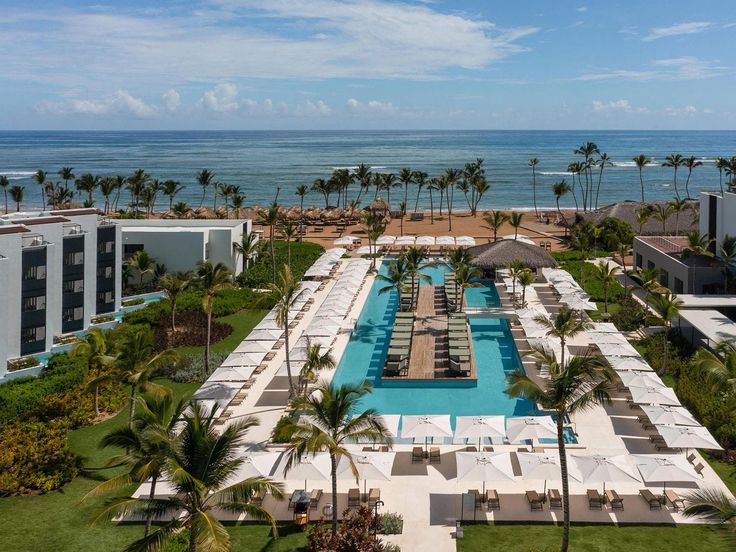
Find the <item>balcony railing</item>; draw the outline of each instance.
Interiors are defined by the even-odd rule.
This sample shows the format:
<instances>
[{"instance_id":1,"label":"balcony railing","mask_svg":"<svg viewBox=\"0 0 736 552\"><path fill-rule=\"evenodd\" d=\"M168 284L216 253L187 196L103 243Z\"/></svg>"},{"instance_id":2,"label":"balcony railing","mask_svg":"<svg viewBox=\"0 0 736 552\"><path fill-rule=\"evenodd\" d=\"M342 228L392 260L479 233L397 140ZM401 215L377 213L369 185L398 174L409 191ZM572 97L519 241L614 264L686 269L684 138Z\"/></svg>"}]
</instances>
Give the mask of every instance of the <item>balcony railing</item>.
<instances>
[{"instance_id":1,"label":"balcony railing","mask_svg":"<svg viewBox=\"0 0 736 552\"><path fill-rule=\"evenodd\" d=\"M21 244L22 248L43 247L49 244L44 238L42 234L29 234L29 235L23 235Z\"/></svg>"},{"instance_id":2,"label":"balcony railing","mask_svg":"<svg viewBox=\"0 0 736 552\"><path fill-rule=\"evenodd\" d=\"M77 236L81 235L85 233L82 229L81 225L77 224L64 224L63 227L63 237L73 236Z\"/></svg>"}]
</instances>

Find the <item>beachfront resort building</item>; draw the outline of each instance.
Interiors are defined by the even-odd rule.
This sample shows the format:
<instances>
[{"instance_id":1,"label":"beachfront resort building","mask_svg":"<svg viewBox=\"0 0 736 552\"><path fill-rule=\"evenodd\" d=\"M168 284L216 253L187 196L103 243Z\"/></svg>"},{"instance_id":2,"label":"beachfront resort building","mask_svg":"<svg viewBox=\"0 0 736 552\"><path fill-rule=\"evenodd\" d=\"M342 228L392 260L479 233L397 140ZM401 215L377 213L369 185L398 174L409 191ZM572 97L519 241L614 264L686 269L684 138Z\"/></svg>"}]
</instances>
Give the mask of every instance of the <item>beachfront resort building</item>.
<instances>
[{"instance_id":1,"label":"beachfront resort building","mask_svg":"<svg viewBox=\"0 0 736 552\"><path fill-rule=\"evenodd\" d=\"M100 218L95 209L78 209L74 210L16 213L0 217L0 303L3 307L0 325L0 379L5 376L9 359L42 353L50 350L58 336L86 330L96 316L119 311L121 299L121 268L120 227L108 220Z\"/></svg>"},{"instance_id":2,"label":"beachfront resort building","mask_svg":"<svg viewBox=\"0 0 736 552\"><path fill-rule=\"evenodd\" d=\"M221 262L236 275L240 274L244 267L244 259L233 248L233 243L241 243L243 237L249 235L252 230L252 221L242 219L234 220L171 220L167 219L145 220L138 219L132 220L117 220L122 230L123 260L128 259L138 251L144 250L160 264L164 265L169 272L188 271L195 270L198 262L208 260L214 264Z\"/></svg>"}]
</instances>

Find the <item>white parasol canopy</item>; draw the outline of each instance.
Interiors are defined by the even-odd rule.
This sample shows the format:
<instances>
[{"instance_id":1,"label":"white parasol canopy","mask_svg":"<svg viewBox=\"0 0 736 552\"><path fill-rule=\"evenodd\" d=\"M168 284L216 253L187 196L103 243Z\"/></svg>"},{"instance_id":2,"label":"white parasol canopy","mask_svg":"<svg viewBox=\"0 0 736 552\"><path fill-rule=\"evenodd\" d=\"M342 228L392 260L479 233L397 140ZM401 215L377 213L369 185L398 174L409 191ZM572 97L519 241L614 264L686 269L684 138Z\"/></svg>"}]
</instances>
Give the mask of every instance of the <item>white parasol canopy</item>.
<instances>
[{"instance_id":1,"label":"white parasol canopy","mask_svg":"<svg viewBox=\"0 0 736 552\"><path fill-rule=\"evenodd\" d=\"M283 329L254 329L245 339L245 341L270 341L277 340L282 338L284 333Z\"/></svg>"},{"instance_id":2,"label":"white parasol canopy","mask_svg":"<svg viewBox=\"0 0 736 552\"><path fill-rule=\"evenodd\" d=\"M657 426L657 430L664 440L668 447L677 448L692 448L722 450L722 448L706 428L701 426L686 427L680 426Z\"/></svg>"},{"instance_id":3,"label":"white parasol canopy","mask_svg":"<svg viewBox=\"0 0 736 552\"><path fill-rule=\"evenodd\" d=\"M631 394L633 402L641 404L654 404L675 405L679 406L680 402L673 389L665 386L650 386L642 387L630 386L629 390Z\"/></svg>"},{"instance_id":4,"label":"white parasol canopy","mask_svg":"<svg viewBox=\"0 0 736 552\"><path fill-rule=\"evenodd\" d=\"M607 332L611 332L618 333L619 331L613 323L593 323L593 330L601 333Z\"/></svg>"},{"instance_id":5,"label":"white parasol canopy","mask_svg":"<svg viewBox=\"0 0 736 552\"><path fill-rule=\"evenodd\" d=\"M391 245L395 242L397 238L395 236L387 235L381 235L375 242L375 244L379 246Z\"/></svg>"},{"instance_id":6,"label":"white parasol canopy","mask_svg":"<svg viewBox=\"0 0 736 552\"><path fill-rule=\"evenodd\" d=\"M637 357L609 357L608 359L613 368L618 372L627 370L632 371L654 371L651 367L643 358Z\"/></svg>"},{"instance_id":7,"label":"white parasol canopy","mask_svg":"<svg viewBox=\"0 0 736 552\"><path fill-rule=\"evenodd\" d=\"M379 247L375 245L369 245L371 246L365 245L367 246L361 246L361 247L357 249L356 254L359 255L367 255L374 254L378 253L379 249Z\"/></svg>"},{"instance_id":8,"label":"white parasol canopy","mask_svg":"<svg viewBox=\"0 0 736 552\"><path fill-rule=\"evenodd\" d=\"M453 433L451 428L450 415L403 415L402 420L401 438L425 438L436 437L440 438L447 437L451 437Z\"/></svg>"},{"instance_id":9,"label":"white parasol canopy","mask_svg":"<svg viewBox=\"0 0 736 552\"><path fill-rule=\"evenodd\" d=\"M456 242L454 237L452 236L438 236L435 241L436 245L455 245Z\"/></svg>"},{"instance_id":10,"label":"white parasol canopy","mask_svg":"<svg viewBox=\"0 0 736 552\"><path fill-rule=\"evenodd\" d=\"M626 357L638 357L640 356L634 347L627 343L595 343L603 355L607 357L611 356Z\"/></svg>"},{"instance_id":11,"label":"white parasol canopy","mask_svg":"<svg viewBox=\"0 0 736 552\"><path fill-rule=\"evenodd\" d=\"M261 477L270 477L274 467L282 455L282 452L257 452L243 451L242 462L233 475L228 480L228 484L230 484L250 478Z\"/></svg>"},{"instance_id":12,"label":"white parasol canopy","mask_svg":"<svg viewBox=\"0 0 736 552\"><path fill-rule=\"evenodd\" d=\"M395 240L394 245L414 245L416 237L414 236L400 236Z\"/></svg>"},{"instance_id":13,"label":"white parasol canopy","mask_svg":"<svg viewBox=\"0 0 736 552\"><path fill-rule=\"evenodd\" d=\"M557 439L557 429L556 425L550 416L528 416L526 417L515 417L507 418L507 434L509 442L517 442L534 439L548 438L553 439Z\"/></svg>"},{"instance_id":14,"label":"white parasol canopy","mask_svg":"<svg viewBox=\"0 0 736 552\"><path fill-rule=\"evenodd\" d=\"M607 343L614 344L619 343L628 344L627 338L619 333L607 332L589 332L588 335L593 343Z\"/></svg>"},{"instance_id":15,"label":"white parasol canopy","mask_svg":"<svg viewBox=\"0 0 736 552\"><path fill-rule=\"evenodd\" d=\"M619 454L610 456L598 455L571 455L572 473L583 483L603 483L605 493L605 483L610 482L638 482L640 480L624 454Z\"/></svg>"},{"instance_id":16,"label":"white parasol canopy","mask_svg":"<svg viewBox=\"0 0 736 552\"><path fill-rule=\"evenodd\" d=\"M560 454L552 451L543 453L528 453L518 452L517 457L520 466L522 478L526 480L545 480L544 493L546 493L546 480L561 480ZM574 479L576 474L568 474Z\"/></svg>"},{"instance_id":17,"label":"white parasol canopy","mask_svg":"<svg viewBox=\"0 0 736 552\"><path fill-rule=\"evenodd\" d=\"M454 438L479 439L479 445L481 439L485 438L494 439L492 438L503 439L506 437L505 424L505 418L501 415L496 416L456 416Z\"/></svg>"},{"instance_id":18,"label":"white parasol canopy","mask_svg":"<svg viewBox=\"0 0 736 552\"><path fill-rule=\"evenodd\" d=\"M669 425L696 426L700 425L686 408L673 406L646 405L642 405L642 409L653 424L658 425Z\"/></svg>"},{"instance_id":19,"label":"white parasol canopy","mask_svg":"<svg viewBox=\"0 0 736 552\"><path fill-rule=\"evenodd\" d=\"M473 237L469 236L460 236L455 238L456 245L465 247L476 246L476 241Z\"/></svg>"},{"instance_id":20,"label":"white parasol canopy","mask_svg":"<svg viewBox=\"0 0 736 552\"><path fill-rule=\"evenodd\" d=\"M344 236L334 240L334 245L352 245L353 242L358 240L359 239L353 236Z\"/></svg>"},{"instance_id":21,"label":"white parasol canopy","mask_svg":"<svg viewBox=\"0 0 736 552\"><path fill-rule=\"evenodd\" d=\"M262 357L260 361L256 355L254 358L255 353L250 354L248 353L231 353L223 362L220 366L225 367L255 366L261 363ZM265 353L261 354L265 357ZM258 359L258 363L254 361Z\"/></svg>"},{"instance_id":22,"label":"white parasol canopy","mask_svg":"<svg viewBox=\"0 0 736 552\"><path fill-rule=\"evenodd\" d=\"M256 366L262 363L267 353L270 349L266 351L249 351L251 352L239 351L239 349L244 345L240 344L242 345L235 349L235 353L240 355L240 360L244 363L241 365L247 366L252 365ZM245 344L259 343L257 342L242 342ZM243 347L245 349L249 349L249 347Z\"/></svg>"},{"instance_id":23,"label":"white parasol canopy","mask_svg":"<svg viewBox=\"0 0 736 552\"><path fill-rule=\"evenodd\" d=\"M486 481L513 481L514 477L510 454L509 452L487 453L463 452L459 451L455 453L457 465L457 479L468 481L483 481L483 493L485 496L485 485Z\"/></svg>"},{"instance_id":24,"label":"white parasol canopy","mask_svg":"<svg viewBox=\"0 0 736 552\"><path fill-rule=\"evenodd\" d=\"M299 463L293 464L287 472L286 465L288 460L288 456L284 455L275 472L274 476L278 478L282 473L285 480L304 480L304 488L307 489L307 480L322 481L330 479L331 463L329 454L325 452L321 452L314 455L306 455L301 458Z\"/></svg>"},{"instance_id":25,"label":"white parasol canopy","mask_svg":"<svg viewBox=\"0 0 736 552\"><path fill-rule=\"evenodd\" d=\"M435 238L432 236L420 236L415 239L415 244L419 246L428 246L435 245Z\"/></svg>"},{"instance_id":26,"label":"white parasol canopy","mask_svg":"<svg viewBox=\"0 0 736 552\"><path fill-rule=\"evenodd\" d=\"M665 488L668 482L686 482L699 481L703 478L697 474L686 458L682 455L633 454L631 457L645 483L662 482Z\"/></svg>"},{"instance_id":27,"label":"white parasol canopy","mask_svg":"<svg viewBox=\"0 0 736 552\"><path fill-rule=\"evenodd\" d=\"M364 495L366 491L366 484L367 480L374 480L387 481L391 480L391 475L396 452L360 452L362 453L352 455L353 463L358 473L358 479L364 480ZM343 456L337 468L337 478L347 480L355 480L356 478L351 466L350 461Z\"/></svg>"},{"instance_id":28,"label":"white parasol canopy","mask_svg":"<svg viewBox=\"0 0 736 552\"><path fill-rule=\"evenodd\" d=\"M655 372L623 371L616 371L623 384L628 387L664 387L664 383Z\"/></svg>"},{"instance_id":29,"label":"white parasol canopy","mask_svg":"<svg viewBox=\"0 0 736 552\"><path fill-rule=\"evenodd\" d=\"M214 371L210 376L207 381L246 381L251 377L255 369L255 366L221 366Z\"/></svg>"}]
</instances>

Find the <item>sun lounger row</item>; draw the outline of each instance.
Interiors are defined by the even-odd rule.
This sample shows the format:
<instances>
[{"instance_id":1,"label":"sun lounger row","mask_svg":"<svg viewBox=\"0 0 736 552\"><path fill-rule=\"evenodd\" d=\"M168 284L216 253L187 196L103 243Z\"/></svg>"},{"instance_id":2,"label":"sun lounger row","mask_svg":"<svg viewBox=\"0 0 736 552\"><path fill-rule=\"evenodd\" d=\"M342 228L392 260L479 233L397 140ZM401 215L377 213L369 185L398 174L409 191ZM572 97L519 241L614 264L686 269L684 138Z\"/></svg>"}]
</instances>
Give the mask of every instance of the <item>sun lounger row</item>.
<instances>
[{"instance_id":1,"label":"sun lounger row","mask_svg":"<svg viewBox=\"0 0 736 552\"><path fill-rule=\"evenodd\" d=\"M310 268L305 272L304 277L307 279L311 279L315 280L328 278L333 275L339 260L347 251L345 248L333 248L324 252Z\"/></svg>"},{"instance_id":2,"label":"sun lounger row","mask_svg":"<svg viewBox=\"0 0 736 552\"><path fill-rule=\"evenodd\" d=\"M450 372L462 375L469 375L471 367L470 364L470 343L468 331L467 315L460 313L452 315L448 318L448 338L449 350Z\"/></svg>"},{"instance_id":3,"label":"sun lounger row","mask_svg":"<svg viewBox=\"0 0 736 552\"><path fill-rule=\"evenodd\" d=\"M425 459L429 459L429 463L441 463L441 455L439 447L431 447L427 453L422 447L417 446L412 448L412 463L423 463Z\"/></svg>"},{"instance_id":4,"label":"sun lounger row","mask_svg":"<svg viewBox=\"0 0 736 552\"><path fill-rule=\"evenodd\" d=\"M446 297L448 312L456 312L461 309L462 305L459 304L460 298L462 294L460 288L457 286L454 272L446 272L444 275L444 284L443 288Z\"/></svg>"},{"instance_id":5,"label":"sun lounger row","mask_svg":"<svg viewBox=\"0 0 736 552\"><path fill-rule=\"evenodd\" d=\"M408 371L408 366L413 336L413 329L415 317L413 312L398 312L395 319L392 331L384 369L384 375L389 376L397 376L406 374Z\"/></svg>"}]
</instances>

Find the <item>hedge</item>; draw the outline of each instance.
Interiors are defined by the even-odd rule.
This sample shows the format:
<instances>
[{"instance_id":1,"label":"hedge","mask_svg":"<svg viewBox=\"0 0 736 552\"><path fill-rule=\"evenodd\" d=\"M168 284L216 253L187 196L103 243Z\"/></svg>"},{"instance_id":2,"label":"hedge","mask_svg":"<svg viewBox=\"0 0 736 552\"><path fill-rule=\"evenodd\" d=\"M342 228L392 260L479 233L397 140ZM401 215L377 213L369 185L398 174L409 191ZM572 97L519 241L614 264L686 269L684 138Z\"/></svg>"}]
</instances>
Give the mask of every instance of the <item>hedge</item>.
<instances>
[{"instance_id":1,"label":"hedge","mask_svg":"<svg viewBox=\"0 0 736 552\"><path fill-rule=\"evenodd\" d=\"M268 241L264 239L263 248L260 255L247 271L239 277L239 283L247 288L266 289L272 284L272 265L270 253L270 247ZM317 244L302 241L302 242L291 242L291 270L296 280L301 280L306 271L319 257L324 251L323 247ZM274 246L277 271L281 271L288 261L287 242L275 239Z\"/></svg>"}]
</instances>

